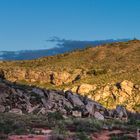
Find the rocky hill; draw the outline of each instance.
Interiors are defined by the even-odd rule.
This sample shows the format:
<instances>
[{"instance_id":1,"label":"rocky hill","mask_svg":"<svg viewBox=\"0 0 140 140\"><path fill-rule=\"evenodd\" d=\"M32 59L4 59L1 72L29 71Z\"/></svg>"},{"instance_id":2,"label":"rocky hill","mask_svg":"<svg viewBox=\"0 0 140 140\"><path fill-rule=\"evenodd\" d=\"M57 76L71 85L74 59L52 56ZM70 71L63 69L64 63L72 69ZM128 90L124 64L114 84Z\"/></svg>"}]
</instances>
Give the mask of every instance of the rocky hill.
<instances>
[{"instance_id":1,"label":"rocky hill","mask_svg":"<svg viewBox=\"0 0 140 140\"><path fill-rule=\"evenodd\" d=\"M108 108L114 109L118 103L125 106L128 110L136 112L140 112L140 59L140 40L131 40L133 41L114 43L102 45L96 47L92 47L77 51L74 51L70 53L61 54L59 55L46 57L34 60L26 61L14 61L10 62L6 61L1 61L0 65L1 73L1 77L5 78L10 81L33 85L36 85L43 88L65 90L70 90L76 93L81 94L97 101L103 105Z\"/></svg>"}]
</instances>

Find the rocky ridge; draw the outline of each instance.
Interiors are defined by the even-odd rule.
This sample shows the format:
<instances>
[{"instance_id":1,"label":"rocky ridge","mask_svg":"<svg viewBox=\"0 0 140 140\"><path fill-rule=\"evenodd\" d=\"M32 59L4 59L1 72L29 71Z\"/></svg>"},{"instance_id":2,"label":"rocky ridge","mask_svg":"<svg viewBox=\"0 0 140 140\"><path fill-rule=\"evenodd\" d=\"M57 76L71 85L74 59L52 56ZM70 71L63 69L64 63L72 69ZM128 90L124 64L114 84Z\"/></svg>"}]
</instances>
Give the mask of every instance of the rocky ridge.
<instances>
[{"instance_id":1,"label":"rocky ridge","mask_svg":"<svg viewBox=\"0 0 140 140\"><path fill-rule=\"evenodd\" d=\"M66 117L70 116L79 117L93 117L100 120L109 119L113 118L116 119L116 118L126 120L128 116L127 117L127 112L125 108L122 106L117 106L115 110L109 110L104 107L100 104L92 100L77 94L75 94L70 91L66 91L52 90L42 89L34 86L30 86L20 85L16 83L13 83L1 78L0 81L0 111L1 113L8 112L18 114L20 115L25 114L47 114L50 112L56 112L56 111L61 113Z\"/></svg>"},{"instance_id":2,"label":"rocky ridge","mask_svg":"<svg viewBox=\"0 0 140 140\"><path fill-rule=\"evenodd\" d=\"M101 104L105 107L109 109L114 109L118 104L126 107L126 109L132 112L140 112L140 85L139 85L127 80L123 80L122 82L114 83L108 83L103 85L99 84L89 84L82 82L84 83L76 84L75 86L75 80L79 80L77 79L82 77L80 76L84 73L82 71L77 69L73 75L67 72L49 72L45 75L46 74L38 74L39 72L35 71L37 72L32 71L29 75L41 79L37 79L43 82L48 82L48 79L50 83L54 85L65 84L68 82L72 82L73 83L72 86L65 87L59 88L59 89L67 91L68 90L74 93L75 93L79 94L83 96L87 96L90 99L100 103ZM27 78L26 73L23 74L22 71L19 70L10 73L12 74L13 73L13 77L12 78L8 78L5 72L1 70L0 75L1 78L5 78L9 80L15 82L19 80L15 79L16 75L22 80L30 80L31 83L36 81L30 77L31 78ZM38 75L42 75L43 76L41 77ZM42 78L43 77L44 80L41 80Z\"/></svg>"}]
</instances>

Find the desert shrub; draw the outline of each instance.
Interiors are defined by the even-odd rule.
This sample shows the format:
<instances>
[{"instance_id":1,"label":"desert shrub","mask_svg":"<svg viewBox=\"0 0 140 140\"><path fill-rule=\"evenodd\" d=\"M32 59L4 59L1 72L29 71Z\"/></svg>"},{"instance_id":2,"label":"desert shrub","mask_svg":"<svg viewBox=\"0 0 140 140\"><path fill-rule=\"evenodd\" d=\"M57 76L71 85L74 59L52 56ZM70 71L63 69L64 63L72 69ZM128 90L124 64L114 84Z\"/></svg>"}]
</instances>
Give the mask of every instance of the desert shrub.
<instances>
[{"instance_id":1,"label":"desert shrub","mask_svg":"<svg viewBox=\"0 0 140 140\"><path fill-rule=\"evenodd\" d=\"M63 120L64 119L61 113L59 112L49 112L47 116L48 118L48 120L58 120L56 121L60 120Z\"/></svg>"},{"instance_id":2,"label":"desert shrub","mask_svg":"<svg viewBox=\"0 0 140 140\"><path fill-rule=\"evenodd\" d=\"M134 137L125 135L120 135L116 136L111 136L111 140L136 140Z\"/></svg>"},{"instance_id":3,"label":"desert shrub","mask_svg":"<svg viewBox=\"0 0 140 140\"><path fill-rule=\"evenodd\" d=\"M96 75L94 76L105 74L107 73L107 70L105 69L93 69L87 72L87 74L91 75Z\"/></svg>"},{"instance_id":4,"label":"desert shrub","mask_svg":"<svg viewBox=\"0 0 140 140\"><path fill-rule=\"evenodd\" d=\"M75 119L74 121L73 119L73 124L76 128L76 131L79 132L84 132L82 131L87 132L95 132L100 130L102 126L102 122L94 119L82 119L84 120L79 119Z\"/></svg>"},{"instance_id":5,"label":"desert shrub","mask_svg":"<svg viewBox=\"0 0 140 140\"><path fill-rule=\"evenodd\" d=\"M79 132L81 133L77 133L76 137L80 140L93 140L88 136L89 135L84 132Z\"/></svg>"},{"instance_id":6,"label":"desert shrub","mask_svg":"<svg viewBox=\"0 0 140 140\"><path fill-rule=\"evenodd\" d=\"M61 113L59 112L49 112L47 116L47 117L49 124L50 127L55 127L59 121L64 119Z\"/></svg>"},{"instance_id":7,"label":"desert shrub","mask_svg":"<svg viewBox=\"0 0 140 140\"><path fill-rule=\"evenodd\" d=\"M66 135L67 134L66 130L67 132L66 126L64 121L61 121L57 122L57 123L54 128L54 132L57 134Z\"/></svg>"},{"instance_id":8,"label":"desert shrub","mask_svg":"<svg viewBox=\"0 0 140 140\"><path fill-rule=\"evenodd\" d=\"M12 132L16 134L19 134L26 133L27 128L26 127L25 123L22 121L17 121L13 118L0 118L0 132L5 133L3 134L8 134Z\"/></svg>"},{"instance_id":9,"label":"desert shrub","mask_svg":"<svg viewBox=\"0 0 140 140\"><path fill-rule=\"evenodd\" d=\"M139 127L140 127L140 120L139 120L132 118L128 120L130 121L127 122L127 125L132 126L134 126L134 128Z\"/></svg>"}]
</instances>

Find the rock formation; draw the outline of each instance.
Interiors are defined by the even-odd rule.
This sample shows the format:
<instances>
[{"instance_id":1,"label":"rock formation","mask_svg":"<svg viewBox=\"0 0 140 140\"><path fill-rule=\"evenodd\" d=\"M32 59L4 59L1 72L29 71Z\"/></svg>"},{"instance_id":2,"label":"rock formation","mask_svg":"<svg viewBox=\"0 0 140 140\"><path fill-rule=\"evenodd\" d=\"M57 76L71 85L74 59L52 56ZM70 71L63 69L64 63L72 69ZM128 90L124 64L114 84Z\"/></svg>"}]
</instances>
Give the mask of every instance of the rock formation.
<instances>
[{"instance_id":1,"label":"rock formation","mask_svg":"<svg viewBox=\"0 0 140 140\"><path fill-rule=\"evenodd\" d=\"M17 114L21 115L24 114L46 114L50 112L55 112L57 111L61 113L65 116L69 116L70 115L76 117L95 117L96 119L103 120L109 118L117 118L122 119L127 118L127 114L125 108L120 106L117 107L116 110L112 111L112 113L108 113L112 110L109 110L104 107L100 104L92 100L82 96L75 94L70 91L66 91L52 90L43 89L33 86L28 86L22 85L15 83L10 82L4 79L0 79L0 111L1 113L8 112Z\"/></svg>"},{"instance_id":2,"label":"rock formation","mask_svg":"<svg viewBox=\"0 0 140 140\"><path fill-rule=\"evenodd\" d=\"M119 83L113 84L115 83L103 85L96 85L84 84L84 83L78 86L76 86L72 88L69 89L73 91L87 97L100 103L106 107L111 109L115 108L118 104L123 105L130 111L133 112L140 112L140 86L134 84L130 81L125 80Z\"/></svg>"}]
</instances>

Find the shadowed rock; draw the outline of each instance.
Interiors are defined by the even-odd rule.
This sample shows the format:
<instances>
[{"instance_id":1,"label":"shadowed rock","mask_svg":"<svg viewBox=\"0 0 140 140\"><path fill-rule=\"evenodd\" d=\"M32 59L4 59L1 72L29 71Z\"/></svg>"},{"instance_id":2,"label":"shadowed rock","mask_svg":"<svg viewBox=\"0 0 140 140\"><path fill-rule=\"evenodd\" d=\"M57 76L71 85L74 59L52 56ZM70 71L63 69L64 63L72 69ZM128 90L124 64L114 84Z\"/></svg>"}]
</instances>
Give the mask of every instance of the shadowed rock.
<instances>
[{"instance_id":1,"label":"shadowed rock","mask_svg":"<svg viewBox=\"0 0 140 140\"><path fill-rule=\"evenodd\" d=\"M75 117L93 117L100 120L105 120L103 119L108 117L107 116L113 117L114 116L109 114L110 110L108 110L100 104L90 99L84 97L80 95L72 93L71 91L65 91L67 92L56 90L52 90L42 89L37 87L21 85L9 82L6 80L2 80L1 78L0 85L0 112L8 112L21 115L24 114L46 114L49 112L53 112L57 111L61 112L64 116L69 115L71 115ZM127 117L127 113L124 107L118 106L115 112L117 116L121 119L125 117L126 119Z\"/></svg>"}]
</instances>

